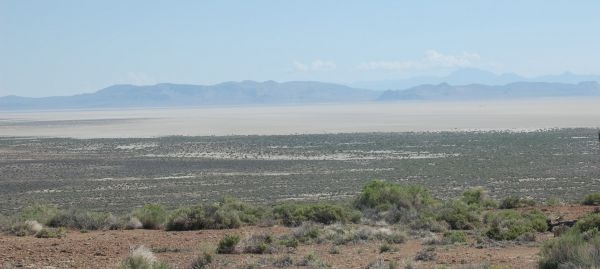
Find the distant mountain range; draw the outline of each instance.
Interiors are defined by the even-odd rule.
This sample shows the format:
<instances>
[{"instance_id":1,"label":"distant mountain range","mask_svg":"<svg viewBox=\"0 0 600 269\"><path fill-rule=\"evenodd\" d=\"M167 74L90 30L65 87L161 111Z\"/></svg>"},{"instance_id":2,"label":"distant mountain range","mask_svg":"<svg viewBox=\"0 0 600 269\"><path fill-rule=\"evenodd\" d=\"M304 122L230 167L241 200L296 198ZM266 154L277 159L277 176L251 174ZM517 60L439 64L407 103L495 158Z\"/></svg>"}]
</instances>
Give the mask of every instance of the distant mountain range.
<instances>
[{"instance_id":1,"label":"distant mountain range","mask_svg":"<svg viewBox=\"0 0 600 269\"><path fill-rule=\"evenodd\" d=\"M444 83L433 85L428 84L414 87L406 90L391 90L383 92L376 100L381 101L414 100L485 100L508 99L530 98L547 97L571 97L594 96L600 96L600 84L594 81L592 82L582 82L575 84L558 83L536 82L519 82L498 86L475 84L454 86Z\"/></svg>"},{"instance_id":2,"label":"distant mountain range","mask_svg":"<svg viewBox=\"0 0 600 269\"><path fill-rule=\"evenodd\" d=\"M150 86L114 85L93 93L67 96L35 98L8 96L0 98L0 110L27 110L52 109L97 108L156 107L235 105L273 105L323 103L339 103L414 100L486 100L549 97L600 96L600 84L594 81L577 83L519 82L502 85L494 85L472 84L456 86L446 83L421 85L402 90L377 91L350 87L338 84L300 81L279 83L272 81L261 82L244 81L242 82L228 82L209 86L176 84L159 84Z\"/></svg>"},{"instance_id":3,"label":"distant mountain range","mask_svg":"<svg viewBox=\"0 0 600 269\"><path fill-rule=\"evenodd\" d=\"M447 83L451 85L486 84L487 85L504 85L517 82L542 82L575 84L584 81L595 81L600 82L600 76L596 75L580 75L567 72L557 75L549 75L534 77L525 77L513 73L497 74L484 70L473 68L464 68L455 71L446 76L420 76L397 80L362 81L349 84L349 86L353 87L377 90L391 90L406 89L425 84L436 84Z\"/></svg>"},{"instance_id":4,"label":"distant mountain range","mask_svg":"<svg viewBox=\"0 0 600 269\"><path fill-rule=\"evenodd\" d=\"M227 82L209 86L177 84L159 84L150 86L116 85L105 88L94 93L69 96L36 98L9 96L0 98L0 110L9 109L40 109L73 108L133 107L194 106L227 105L296 104L342 102L357 102L376 99L379 93L369 90L357 89L342 85L318 82L288 82L280 83L272 81L261 82L249 81L241 82Z\"/></svg>"}]
</instances>

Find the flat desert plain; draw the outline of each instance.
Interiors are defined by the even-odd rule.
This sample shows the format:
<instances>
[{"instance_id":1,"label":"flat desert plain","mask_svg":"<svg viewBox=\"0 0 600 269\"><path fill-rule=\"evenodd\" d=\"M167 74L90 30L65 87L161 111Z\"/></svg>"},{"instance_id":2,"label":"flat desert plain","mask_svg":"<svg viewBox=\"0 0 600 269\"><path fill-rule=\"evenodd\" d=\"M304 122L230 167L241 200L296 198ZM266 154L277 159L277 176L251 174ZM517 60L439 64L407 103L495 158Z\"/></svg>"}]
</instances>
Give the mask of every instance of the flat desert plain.
<instances>
[{"instance_id":1,"label":"flat desert plain","mask_svg":"<svg viewBox=\"0 0 600 269\"><path fill-rule=\"evenodd\" d=\"M267 106L210 107L196 108L163 108L42 111L0 111L0 136L27 136L93 138L152 137L175 135L197 136L224 135L273 135L323 133L382 132L430 131L506 130L523 131L542 129L583 127L594 128L600 126L600 98L551 98L547 99L491 101L447 102L411 102Z\"/></svg>"}]
</instances>

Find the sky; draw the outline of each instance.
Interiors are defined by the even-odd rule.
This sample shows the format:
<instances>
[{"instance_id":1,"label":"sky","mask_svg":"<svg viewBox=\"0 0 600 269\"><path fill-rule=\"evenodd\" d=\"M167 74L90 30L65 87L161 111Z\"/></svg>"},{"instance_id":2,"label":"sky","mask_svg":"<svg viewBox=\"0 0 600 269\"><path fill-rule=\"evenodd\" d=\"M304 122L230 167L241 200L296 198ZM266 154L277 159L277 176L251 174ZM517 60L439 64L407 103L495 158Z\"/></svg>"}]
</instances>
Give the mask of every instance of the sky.
<instances>
[{"instance_id":1,"label":"sky","mask_svg":"<svg viewBox=\"0 0 600 269\"><path fill-rule=\"evenodd\" d=\"M214 84L219 82L249 80L266 81L314 80L341 83L377 80L392 80L424 75L442 75L461 68L477 68L499 73L514 73L531 76L562 73L568 71L583 74L600 74L600 1L521 1L426 1L330 1L326 0L304 1L227 1L154 1L119 0L85 1L0 0L0 96L11 95L38 97L92 92L114 84L144 85L162 83Z\"/></svg>"}]
</instances>

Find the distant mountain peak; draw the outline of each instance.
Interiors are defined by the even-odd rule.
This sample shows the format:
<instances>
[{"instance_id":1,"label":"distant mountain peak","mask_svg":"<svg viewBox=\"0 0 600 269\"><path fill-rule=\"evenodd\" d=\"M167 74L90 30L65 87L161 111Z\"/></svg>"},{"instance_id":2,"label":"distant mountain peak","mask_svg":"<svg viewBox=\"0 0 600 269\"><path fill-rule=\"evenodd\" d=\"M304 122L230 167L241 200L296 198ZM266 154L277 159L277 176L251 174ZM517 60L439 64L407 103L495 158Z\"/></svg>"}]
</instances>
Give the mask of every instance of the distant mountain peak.
<instances>
[{"instance_id":1,"label":"distant mountain peak","mask_svg":"<svg viewBox=\"0 0 600 269\"><path fill-rule=\"evenodd\" d=\"M526 77L513 73L505 73L499 74L486 70L475 68L462 68L454 71L445 76L434 77L430 76L421 76L403 79L391 80L372 81L356 82L350 85L357 87L375 90L402 90L425 84L438 84L444 82L454 85L482 84L485 85L504 85L519 81L528 82L541 82L564 83L577 83L581 81L600 81L600 76L592 75L580 75L567 71L558 75L552 75L533 77Z\"/></svg>"},{"instance_id":2,"label":"distant mountain peak","mask_svg":"<svg viewBox=\"0 0 600 269\"><path fill-rule=\"evenodd\" d=\"M29 98L10 96L0 97L0 110L33 109L103 108L138 107L216 106L239 105L272 105L295 104L335 103L410 100L489 100L545 97L600 96L600 84L596 81L583 81L575 83L536 82L520 81L501 85L469 84L453 84L445 81L432 84L423 84L404 90L390 90L381 92L349 87L344 85L311 81L299 81L281 82L269 81L259 82L246 80L239 82L226 82L209 86L199 85L162 83L154 85L140 86L125 84L113 85L93 93L59 97Z\"/></svg>"}]
</instances>

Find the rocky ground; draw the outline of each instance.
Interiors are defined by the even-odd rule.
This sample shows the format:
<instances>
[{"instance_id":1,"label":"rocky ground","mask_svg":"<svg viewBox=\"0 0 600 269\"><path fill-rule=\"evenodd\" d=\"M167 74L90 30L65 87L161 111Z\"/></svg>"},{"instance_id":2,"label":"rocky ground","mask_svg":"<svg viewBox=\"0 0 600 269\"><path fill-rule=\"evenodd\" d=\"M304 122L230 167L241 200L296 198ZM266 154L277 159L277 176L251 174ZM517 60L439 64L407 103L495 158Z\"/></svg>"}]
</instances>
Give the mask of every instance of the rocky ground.
<instances>
[{"instance_id":1,"label":"rocky ground","mask_svg":"<svg viewBox=\"0 0 600 269\"><path fill-rule=\"evenodd\" d=\"M158 259L166 262L176 268L189 268L192 260L206 251L213 253L220 239L227 234L237 234L243 239L252 235L270 234L276 237L291 233L292 228L279 226L267 227L248 226L237 229L172 232L160 230L127 230L79 232L70 230L65 238L38 238L31 236L19 237L7 234L0 235L0 268L22 267L27 268L115 268L128 254L132 247L143 245L153 250ZM537 234L536 241L524 243L510 242L476 242L474 233L470 233L468 243L464 244L435 246L435 254L431 261L416 261L415 258L419 252L432 246L424 244L425 240L414 235L406 242L392 245L392 251L380 253L380 247L384 242L375 240L362 243L338 245L336 251L332 251L333 244L329 242L309 244L302 244L296 249L281 248L274 254L213 254L212 268L274 268L276 261L288 256L296 263L311 254L318 259L320 264L328 265L334 268L367 268L369 264L379 261L386 263L393 261L401 268L411 264L415 268L454 268L469 265L479 265L485 263L511 268L536 268L540 246L544 241L554 238L551 232ZM535 207L553 218L575 219L596 209L592 206L568 205ZM524 208L523 210L530 210L535 208Z\"/></svg>"}]
</instances>

